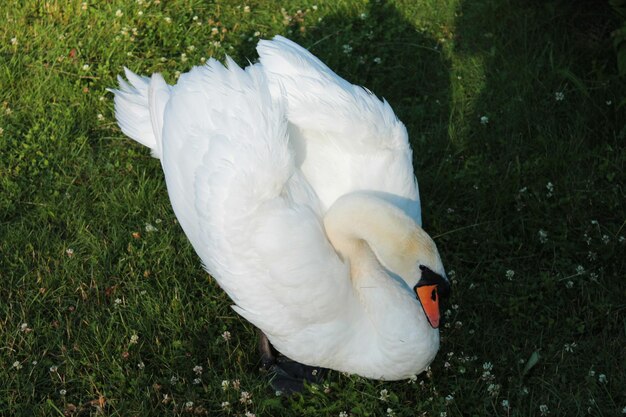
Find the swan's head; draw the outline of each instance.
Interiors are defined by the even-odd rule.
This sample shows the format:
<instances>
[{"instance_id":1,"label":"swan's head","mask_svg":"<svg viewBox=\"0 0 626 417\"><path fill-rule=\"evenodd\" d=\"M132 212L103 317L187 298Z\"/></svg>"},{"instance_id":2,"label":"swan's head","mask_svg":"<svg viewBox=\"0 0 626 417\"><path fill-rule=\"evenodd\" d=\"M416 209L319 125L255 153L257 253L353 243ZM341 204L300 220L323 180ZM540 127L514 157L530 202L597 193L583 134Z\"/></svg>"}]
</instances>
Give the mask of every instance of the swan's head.
<instances>
[{"instance_id":1,"label":"swan's head","mask_svg":"<svg viewBox=\"0 0 626 417\"><path fill-rule=\"evenodd\" d=\"M324 222L329 239L337 251L345 258L354 258L360 256L360 242L366 242L378 261L393 277L401 279L415 294L423 308L429 323L433 328L437 328L440 322L439 299L449 293L450 285L445 273L438 250L433 240L415 221L396 205L379 197L360 192L344 196L335 202L325 217Z\"/></svg>"},{"instance_id":2,"label":"swan's head","mask_svg":"<svg viewBox=\"0 0 626 417\"><path fill-rule=\"evenodd\" d=\"M431 327L438 328L440 323L440 298L450 296L450 284L446 276L438 250L432 238L419 226L409 219L405 219L408 233L402 237L404 243L400 246L399 253L395 265L401 277L414 292L421 305Z\"/></svg>"}]
</instances>

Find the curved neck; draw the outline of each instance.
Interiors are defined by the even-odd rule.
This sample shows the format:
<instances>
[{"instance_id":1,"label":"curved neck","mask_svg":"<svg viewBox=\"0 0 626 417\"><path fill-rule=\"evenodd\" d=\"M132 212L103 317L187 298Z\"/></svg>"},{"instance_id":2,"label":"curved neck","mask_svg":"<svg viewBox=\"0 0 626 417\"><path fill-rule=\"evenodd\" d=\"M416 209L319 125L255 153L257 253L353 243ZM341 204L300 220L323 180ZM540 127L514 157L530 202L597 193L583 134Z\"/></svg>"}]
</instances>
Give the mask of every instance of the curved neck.
<instances>
[{"instance_id":1,"label":"curved neck","mask_svg":"<svg viewBox=\"0 0 626 417\"><path fill-rule=\"evenodd\" d=\"M324 224L329 240L339 254L346 260L352 261L356 258L368 260L368 252L373 254L380 264L392 272L402 277L406 278L415 273L417 267L416 263L418 251L425 250L430 239L417 224L400 209L385 200L363 193L354 193L345 196L335 202L324 217Z\"/></svg>"}]
</instances>

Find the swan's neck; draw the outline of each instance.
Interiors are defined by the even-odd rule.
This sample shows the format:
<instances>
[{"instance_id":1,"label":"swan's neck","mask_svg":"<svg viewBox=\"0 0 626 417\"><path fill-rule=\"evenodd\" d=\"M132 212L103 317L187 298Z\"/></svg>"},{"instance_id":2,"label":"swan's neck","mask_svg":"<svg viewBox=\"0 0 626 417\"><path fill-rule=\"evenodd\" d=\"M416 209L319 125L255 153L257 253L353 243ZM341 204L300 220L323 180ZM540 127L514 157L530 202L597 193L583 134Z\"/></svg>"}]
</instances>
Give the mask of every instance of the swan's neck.
<instances>
[{"instance_id":1,"label":"swan's neck","mask_svg":"<svg viewBox=\"0 0 626 417\"><path fill-rule=\"evenodd\" d=\"M352 285L362 308L363 318L360 322L360 328L352 333L354 338L345 342L360 351L366 349L371 357L380 356L374 361L385 367L393 367L395 363L414 363L414 371L421 371L430 363L438 348L438 332L430 327L411 288L410 276L417 275L419 252L426 249L422 244L418 225L398 208L383 200L364 194L356 193L340 198L329 210L324 220L327 236L336 250L349 266ZM394 352L395 357L385 357L389 352ZM386 369L386 375L393 374Z\"/></svg>"}]
</instances>

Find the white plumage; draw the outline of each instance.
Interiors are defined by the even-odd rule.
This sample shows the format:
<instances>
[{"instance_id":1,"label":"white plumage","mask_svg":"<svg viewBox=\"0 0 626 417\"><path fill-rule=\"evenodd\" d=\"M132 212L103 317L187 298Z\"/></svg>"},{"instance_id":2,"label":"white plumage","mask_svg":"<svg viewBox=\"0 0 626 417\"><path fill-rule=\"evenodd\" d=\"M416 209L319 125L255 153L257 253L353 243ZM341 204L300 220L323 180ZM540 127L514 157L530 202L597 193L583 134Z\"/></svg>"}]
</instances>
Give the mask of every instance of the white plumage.
<instances>
[{"instance_id":1,"label":"white plumage","mask_svg":"<svg viewBox=\"0 0 626 417\"><path fill-rule=\"evenodd\" d=\"M130 85L120 78L120 90L115 90L116 118L124 133L152 150L152 155L161 161L172 206L181 225L206 268L233 300L234 310L263 331L278 351L297 361L380 379L402 379L423 371L434 358L439 344L438 330L431 327L412 289L421 278L420 264L445 277L435 245L422 229L418 187L413 173L412 154L404 125L397 119L388 103L339 77L305 49L279 35L272 40L259 42L260 63L242 69L229 58L225 67L214 59L181 75L177 85L169 87L158 73L147 79L126 71Z\"/></svg>"}]
</instances>

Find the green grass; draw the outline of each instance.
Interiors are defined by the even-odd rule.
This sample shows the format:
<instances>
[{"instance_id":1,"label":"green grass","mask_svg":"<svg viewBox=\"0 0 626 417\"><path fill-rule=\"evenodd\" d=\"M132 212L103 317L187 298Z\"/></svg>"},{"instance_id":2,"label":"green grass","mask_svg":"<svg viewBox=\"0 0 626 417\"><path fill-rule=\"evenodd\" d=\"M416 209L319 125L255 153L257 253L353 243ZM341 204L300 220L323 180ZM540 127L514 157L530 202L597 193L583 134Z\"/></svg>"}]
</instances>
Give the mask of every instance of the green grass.
<instances>
[{"instance_id":1,"label":"green grass","mask_svg":"<svg viewBox=\"0 0 626 417\"><path fill-rule=\"evenodd\" d=\"M243 415L247 410L259 416L303 415L402 416L538 416L543 404L552 416L617 416L626 408L626 360L625 142L624 82L618 77L609 33L616 27L607 5L581 2L510 2L493 0L282 2L283 10L269 2L197 1L89 1L84 10L80 1L4 1L0 7L0 329L0 416L99 415L115 416L192 415ZM140 73L162 72L169 81L204 58L231 55L241 64L254 59L256 39L279 33L302 43L344 77L388 99L410 132L422 197L425 227L435 238L454 283L440 352L429 375L420 375L415 382L384 383L332 372L326 386L314 387L302 396L276 397L259 372L254 329L231 311L229 300L204 271L172 214L158 160L121 134L114 121L110 88L124 65ZM252 404L240 404L240 390L222 388L222 380L236 380L252 397ZM221 337L226 330L232 334L230 342Z\"/></svg>"}]
</instances>

